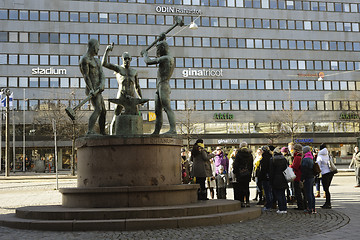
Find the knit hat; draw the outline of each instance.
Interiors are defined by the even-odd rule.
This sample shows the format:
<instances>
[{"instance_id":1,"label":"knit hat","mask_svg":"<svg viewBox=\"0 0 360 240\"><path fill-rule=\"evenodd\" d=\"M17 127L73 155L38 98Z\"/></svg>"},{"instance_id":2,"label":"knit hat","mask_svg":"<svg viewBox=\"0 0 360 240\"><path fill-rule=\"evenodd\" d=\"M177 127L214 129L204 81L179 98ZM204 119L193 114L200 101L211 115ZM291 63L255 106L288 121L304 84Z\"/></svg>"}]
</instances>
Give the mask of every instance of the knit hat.
<instances>
[{"instance_id":1,"label":"knit hat","mask_svg":"<svg viewBox=\"0 0 360 240\"><path fill-rule=\"evenodd\" d=\"M311 148L308 146L306 146L302 148L302 150L304 154L311 151Z\"/></svg>"},{"instance_id":2,"label":"knit hat","mask_svg":"<svg viewBox=\"0 0 360 240\"><path fill-rule=\"evenodd\" d=\"M300 144L295 144L294 146L294 150L298 152L302 152L302 145Z\"/></svg>"},{"instance_id":3,"label":"knit hat","mask_svg":"<svg viewBox=\"0 0 360 240\"><path fill-rule=\"evenodd\" d=\"M281 150L281 152L287 153L288 152L288 148L286 147L282 147Z\"/></svg>"},{"instance_id":4,"label":"knit hat","mask_svg":"<svg viewBox=\"0 0 360 240\"><path fill-rule=\"evenodd\" d=\"M247 143L246 142L242 142L240 145L240 148L246 147L245 148L247 147Z\"/></svg>"}]
</instances>

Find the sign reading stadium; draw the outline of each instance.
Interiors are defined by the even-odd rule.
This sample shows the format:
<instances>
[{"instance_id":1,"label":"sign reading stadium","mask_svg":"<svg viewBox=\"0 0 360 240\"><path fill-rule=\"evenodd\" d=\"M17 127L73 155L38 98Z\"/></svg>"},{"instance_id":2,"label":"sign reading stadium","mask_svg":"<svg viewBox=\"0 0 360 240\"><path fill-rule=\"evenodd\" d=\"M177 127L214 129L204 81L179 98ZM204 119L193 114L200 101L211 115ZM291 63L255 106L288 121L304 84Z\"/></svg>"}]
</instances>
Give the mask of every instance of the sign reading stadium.
<instances>
[{"instance_id":1,"label":"sign reading stadium","mask_svg":"<svg viewBox=\"0 0 360 240\"><path fill-rule=\"evenodd\" d=\"M196 14L201 15L201 10L197 9L183 8L172 7L166 6L156 6L155 11L158 13L169 13L186 14Z\"/></svg>"},{"instance_id":2,"label":"sign reading stadium","mask_svg":"<svg viewBox=\"0 0 360 240\"><path fill-rule=\"evenodd\" d=\"M42 68L38 67L36 68L32 68L32 75L66 75L67 73L66 69L54 69L53 67L47 68Z\"/></svg>"}]
</instances>

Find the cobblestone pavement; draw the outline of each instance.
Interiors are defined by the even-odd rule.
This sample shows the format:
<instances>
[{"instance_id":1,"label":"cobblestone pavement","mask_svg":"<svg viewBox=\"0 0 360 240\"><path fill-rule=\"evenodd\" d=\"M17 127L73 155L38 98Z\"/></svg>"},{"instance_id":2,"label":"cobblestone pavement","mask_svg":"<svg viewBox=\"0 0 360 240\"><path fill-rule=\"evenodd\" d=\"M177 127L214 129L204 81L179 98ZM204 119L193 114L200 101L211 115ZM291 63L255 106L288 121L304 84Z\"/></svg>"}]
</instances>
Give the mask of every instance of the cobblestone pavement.
<instances>
[{"instance_id":1,"label":"cobblestone pavement","mask_svg":"<svg viewBox=\"0 0 360 240\"><path fill-rule=\"evenodd\" d=\"M329 210L325 210L318 208L318 213L314 215L303 214L303 212L294 210L295 205L289 205L288 214L277 214L275 210L269 212L265 212L257 219L232 224L182 229L149 230L145 231L121 232L112 231L68 232L37 231L13 229L0 226L0 240L24 239L28 240L37 239L64 239L68 240L83 239L91 240L94 239L262 239L295 239L299 240L306 239L359 239L358 232L360 224L360 189L354 188L355 177L345 176L335 176L331 188L333 209ZM61 195L58 191L54 190L56 185L54 179L28 180L6 180L0 179L0 214L13 213L17 207L33 205L46 205L61 204ZM62 179L58 182L60 187L74 187L77 181L73 179ZM324 203L324 198L316 198L316 205L319 206ZM228 193L229 200L234 196L231 189ZM253 187L251 193L255 192ZM251 207L256 207L254 203Z\"/></svg>"}]
</instances>

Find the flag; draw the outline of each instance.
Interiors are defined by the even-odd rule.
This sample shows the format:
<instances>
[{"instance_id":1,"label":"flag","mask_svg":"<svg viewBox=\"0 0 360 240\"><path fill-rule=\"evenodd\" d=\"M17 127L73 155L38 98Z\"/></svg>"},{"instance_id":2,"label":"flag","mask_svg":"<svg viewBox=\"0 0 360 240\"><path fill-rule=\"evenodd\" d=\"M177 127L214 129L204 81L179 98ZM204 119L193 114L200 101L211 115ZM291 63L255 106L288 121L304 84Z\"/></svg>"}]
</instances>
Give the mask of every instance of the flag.
<instances>
[{"instance_id":1,"label":"flag","mask_svg":"<svg viewBox=\"0 0 360 240\"><path fill-rule=\"evenodd\" d=\"M9 97L9 107L13 107L13 93L11 93L11 95ZM1 102L1 107L6 107L6 102L7 96L4 96L6 97L2 99Z\"/></svg>"},{"instance_id":2,"label":"flag","mask_svg":"<svg viewBox=\"0 0 360 240\"><path fill-rule=\"evenodd\" d=\"M149 122L157 120L156 119L156 114L152 112L147 113L149 114Z\"/></svg>"}]
</instances>

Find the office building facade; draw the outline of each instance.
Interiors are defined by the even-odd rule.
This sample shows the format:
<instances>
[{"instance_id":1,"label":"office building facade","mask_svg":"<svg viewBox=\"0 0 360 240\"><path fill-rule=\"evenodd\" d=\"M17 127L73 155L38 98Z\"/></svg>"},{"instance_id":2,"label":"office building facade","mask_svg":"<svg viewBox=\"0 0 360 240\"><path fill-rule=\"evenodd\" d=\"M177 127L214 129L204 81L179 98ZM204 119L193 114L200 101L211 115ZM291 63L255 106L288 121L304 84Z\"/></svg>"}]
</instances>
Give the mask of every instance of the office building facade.
<instances>
[{"instance_id":1,"label":"office building facade","mask_svg":"<svg viewBox=\"0 0 360 240\"><path fill-rule=\"evenodd\" d=\"M141 51L151 44L160 33L165 31L173 25L175 16L181 17L185 23L185 27L177 27L166 36L176 65L170 84L172 89L171 104L176 113L179 134L191 134L191 138L202 137L209 145L238 145L243 139L254 146L267 144L269 139L282 145L292 140L316 146L323 142L328 143L337 155L345 159L352 151L359 129L359 102L357 93L360 89L359 73L360 63L359 18L360 4L354 0L341 1L337 0L316 1L278 0L126 0L72 1L68 0L8 1L1 0L0 8L0 86L9 88L14 94L14 114L16 129L21 129L25 119L25 131L16 131L16 153L21 155L22 133L26 136L27 155L49 158L53 152L51 142L42 135L40 126L45 122L38 119L45 117L43 112L55 106L74 106L85 97L85 84L78 66L79 59L86 51L88 39L95 38L100 42L99 58L108 44L114 43L114 50L110 53L109 62L121 65L121 54L126 51L133 55L131 66L137 69L144 98L150 98L149 102L141 107L145 133L149 134L153 131L154 123L148 115L155 109L156 76L157 66L146 66L140 55ZM114 107L107 99L115 97L118 86L114 73L105 68L106 86L103 95L106 103L108 123L112 120ZM67 162L71 141L64 139L61 146L62 162ZM92 110L90 105L86 103L79 112L84 125ZM193 22L199 26L195 31L188 27ZM149 55L154 58L156 51L152 50ZM169 129L165 122L164 130Z\"/></svg>"}]
</instances>

